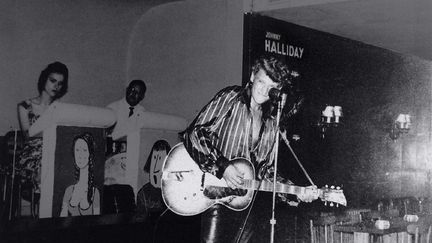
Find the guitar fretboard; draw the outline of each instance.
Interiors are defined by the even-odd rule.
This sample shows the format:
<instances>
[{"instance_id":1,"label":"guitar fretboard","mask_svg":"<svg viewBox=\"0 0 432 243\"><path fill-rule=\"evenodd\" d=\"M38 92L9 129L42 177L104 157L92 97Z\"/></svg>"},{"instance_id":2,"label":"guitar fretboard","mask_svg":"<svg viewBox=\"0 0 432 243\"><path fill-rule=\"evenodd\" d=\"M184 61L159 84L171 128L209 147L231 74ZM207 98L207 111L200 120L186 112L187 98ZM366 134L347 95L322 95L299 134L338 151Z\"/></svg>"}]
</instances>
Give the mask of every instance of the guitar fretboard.
<instances>
[{"instance_id":1,"label":"guitar fretboard","mask_svg":"<svg viewBox=\"0 0 432 243\"><path fill-rule=\"evenodd\" d=\"M245 189L250 189L264 191L270 192L273 191L273 183L268 181L262 181L260 182L256 180L244 180L244 185L243 185ZM285 193L295 195L297 195L301 193L304 193L307 189L304 187L280 183L276 183L276 192L281 193Z\"/></svg>"}]
</instances>

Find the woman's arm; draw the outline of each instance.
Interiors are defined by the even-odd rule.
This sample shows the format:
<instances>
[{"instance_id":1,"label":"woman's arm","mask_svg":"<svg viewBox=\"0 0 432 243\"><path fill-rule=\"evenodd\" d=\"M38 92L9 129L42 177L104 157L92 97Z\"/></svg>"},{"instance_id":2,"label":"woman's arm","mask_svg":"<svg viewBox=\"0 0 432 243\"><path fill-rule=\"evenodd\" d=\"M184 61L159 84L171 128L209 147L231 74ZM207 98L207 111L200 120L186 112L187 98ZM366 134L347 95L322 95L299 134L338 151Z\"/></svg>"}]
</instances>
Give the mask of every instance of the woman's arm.
<instances>
[{"instance_id":1,"label":"woman's arm","mask_svg":"<svg viewBox=\"0 0 432 243\"><path fill-rule=\"evenodd\" d=\"M60 217L64 217L68 216L68 211L69 201L72 194L72 187L74 186L70 186L66 188L63 198L61 211L60 216Z\"/></svg>"},{"instance_id":2,"label":"woman's arm","mask_svg":"<svg viewBox=\"0 0 432 243\"><path fill-rule=\"evenodd\" d=\"M27 140L28 137L28 131L30 127L30 123L28 115L29 111L23 106L25 106L25 102L21 102L23 103L18 104L17 109L18 117L20 128L24 135Z\"/></svg>"},{"instance_id":3,"label":"woman's arm","mask_svg":"<svg viewBox=\"0 0 432 243\"><path fill-rule=\"evenodd\" d=\"M99 215L100 213L100 196L99 191L96 187L94 190L93 208L94 211L93 212L94 215Z\"/></svg>"},{"instance_id":4,"label":"woman's arm","mask_svg":"<svg viewBox=\"0 0 432 243\"><path fill-rule=\"evenodd\" d=\"M66 217L67 215L68 208L68 204L63 202L62 205L60 216L61 217Z\"/></svg>"}]
</instances>

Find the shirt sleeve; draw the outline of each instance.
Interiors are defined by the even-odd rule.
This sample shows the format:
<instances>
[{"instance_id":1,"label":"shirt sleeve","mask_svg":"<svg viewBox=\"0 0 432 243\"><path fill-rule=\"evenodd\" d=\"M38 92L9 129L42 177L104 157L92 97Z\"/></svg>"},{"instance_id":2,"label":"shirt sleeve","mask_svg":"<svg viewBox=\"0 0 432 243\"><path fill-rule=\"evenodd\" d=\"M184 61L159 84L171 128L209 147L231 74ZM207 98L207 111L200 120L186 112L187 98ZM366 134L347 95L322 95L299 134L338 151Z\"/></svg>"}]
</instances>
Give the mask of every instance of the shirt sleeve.
<instances>
[{"instance_id":1,"label":"shirt sleeve","mask_svg":"<svg viewBox=\"0 0 432 243\"><path fill-rule=\"evenodd\" d=\"M232 86L222 90L205 106L187 129L181 134L182 136L185 147L190 155L203 171L211 173L217 177L222 178L225 169L229 164L228 160L215 145L218 139L217 128L230 110L240 90L240 86Z\"/></svg>"}]
</instances>

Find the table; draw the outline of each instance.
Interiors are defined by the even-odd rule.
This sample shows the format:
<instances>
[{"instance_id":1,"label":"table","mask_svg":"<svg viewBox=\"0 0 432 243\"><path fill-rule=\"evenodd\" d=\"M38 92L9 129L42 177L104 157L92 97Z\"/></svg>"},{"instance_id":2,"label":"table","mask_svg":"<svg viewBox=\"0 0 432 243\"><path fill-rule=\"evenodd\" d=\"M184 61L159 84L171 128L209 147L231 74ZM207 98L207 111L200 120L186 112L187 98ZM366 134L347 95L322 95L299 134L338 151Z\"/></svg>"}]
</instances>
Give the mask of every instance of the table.
<instances>
[{"instance_id":1,"label":"table","mask_svg":"<svg viewBox=\"0 0 432 243\"><path fill-rule=\"evenodd\" d=\"M335 242L346 242L365 243L374 242L385 243L410 242L411 238L410 234L407 231L407 226L410 224L398 218L390 221L390 229L381 230L376 228L373 222L360 223L352 225L334 225L333 229L336 235L339 235L339 237L335 237Z\"/></svg>"},{"instance_id":2,"label":"table","mask_svg":"<svg viewBox=\"0 0 432 243\"><path fill-rule=\"evenodd\" d=\"M334 237L336 242L349 242L362 243L377 242L381 243L394 242L398 243L401 242L430 242L432 231L432 215L427 214L425 215L419 215L419 220L416 222L407 222L402 219L404 218L394 218L390 220L390 229L381 230L376 228L373 222L365 222L349 225L333 225L334 234L338 234L338 237Z\"/></svg>"}]
</instances>

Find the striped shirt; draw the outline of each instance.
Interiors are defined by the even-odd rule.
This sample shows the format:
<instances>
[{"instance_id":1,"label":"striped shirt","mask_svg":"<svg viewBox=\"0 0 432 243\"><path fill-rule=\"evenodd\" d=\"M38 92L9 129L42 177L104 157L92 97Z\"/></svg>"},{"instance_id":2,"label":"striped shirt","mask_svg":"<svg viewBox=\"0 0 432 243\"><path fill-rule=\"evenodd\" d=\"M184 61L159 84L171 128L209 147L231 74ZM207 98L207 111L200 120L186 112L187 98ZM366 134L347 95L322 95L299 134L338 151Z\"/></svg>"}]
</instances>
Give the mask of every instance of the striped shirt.
<instances>
[{"instance_id":1,"label":"striped shirt","mask_svg":"<svg viewBox=\"0 0 432 243\"><path fill-rule=\"evenodd\" d=\"M240 157L248 159L256 166L264 162L268 162L275 141L276 125L276 120L271 118L263 120L257 143L253 147L252 140L252 114L242 95L243 88L239 86L231 86L222 90L205 106L187 129L182 134L183 142L187 150L191 156L198 164L203 171L211 173L219 178L221 178L225 169L229 164L228 160Z\"/></svg>"}]
</instances>

